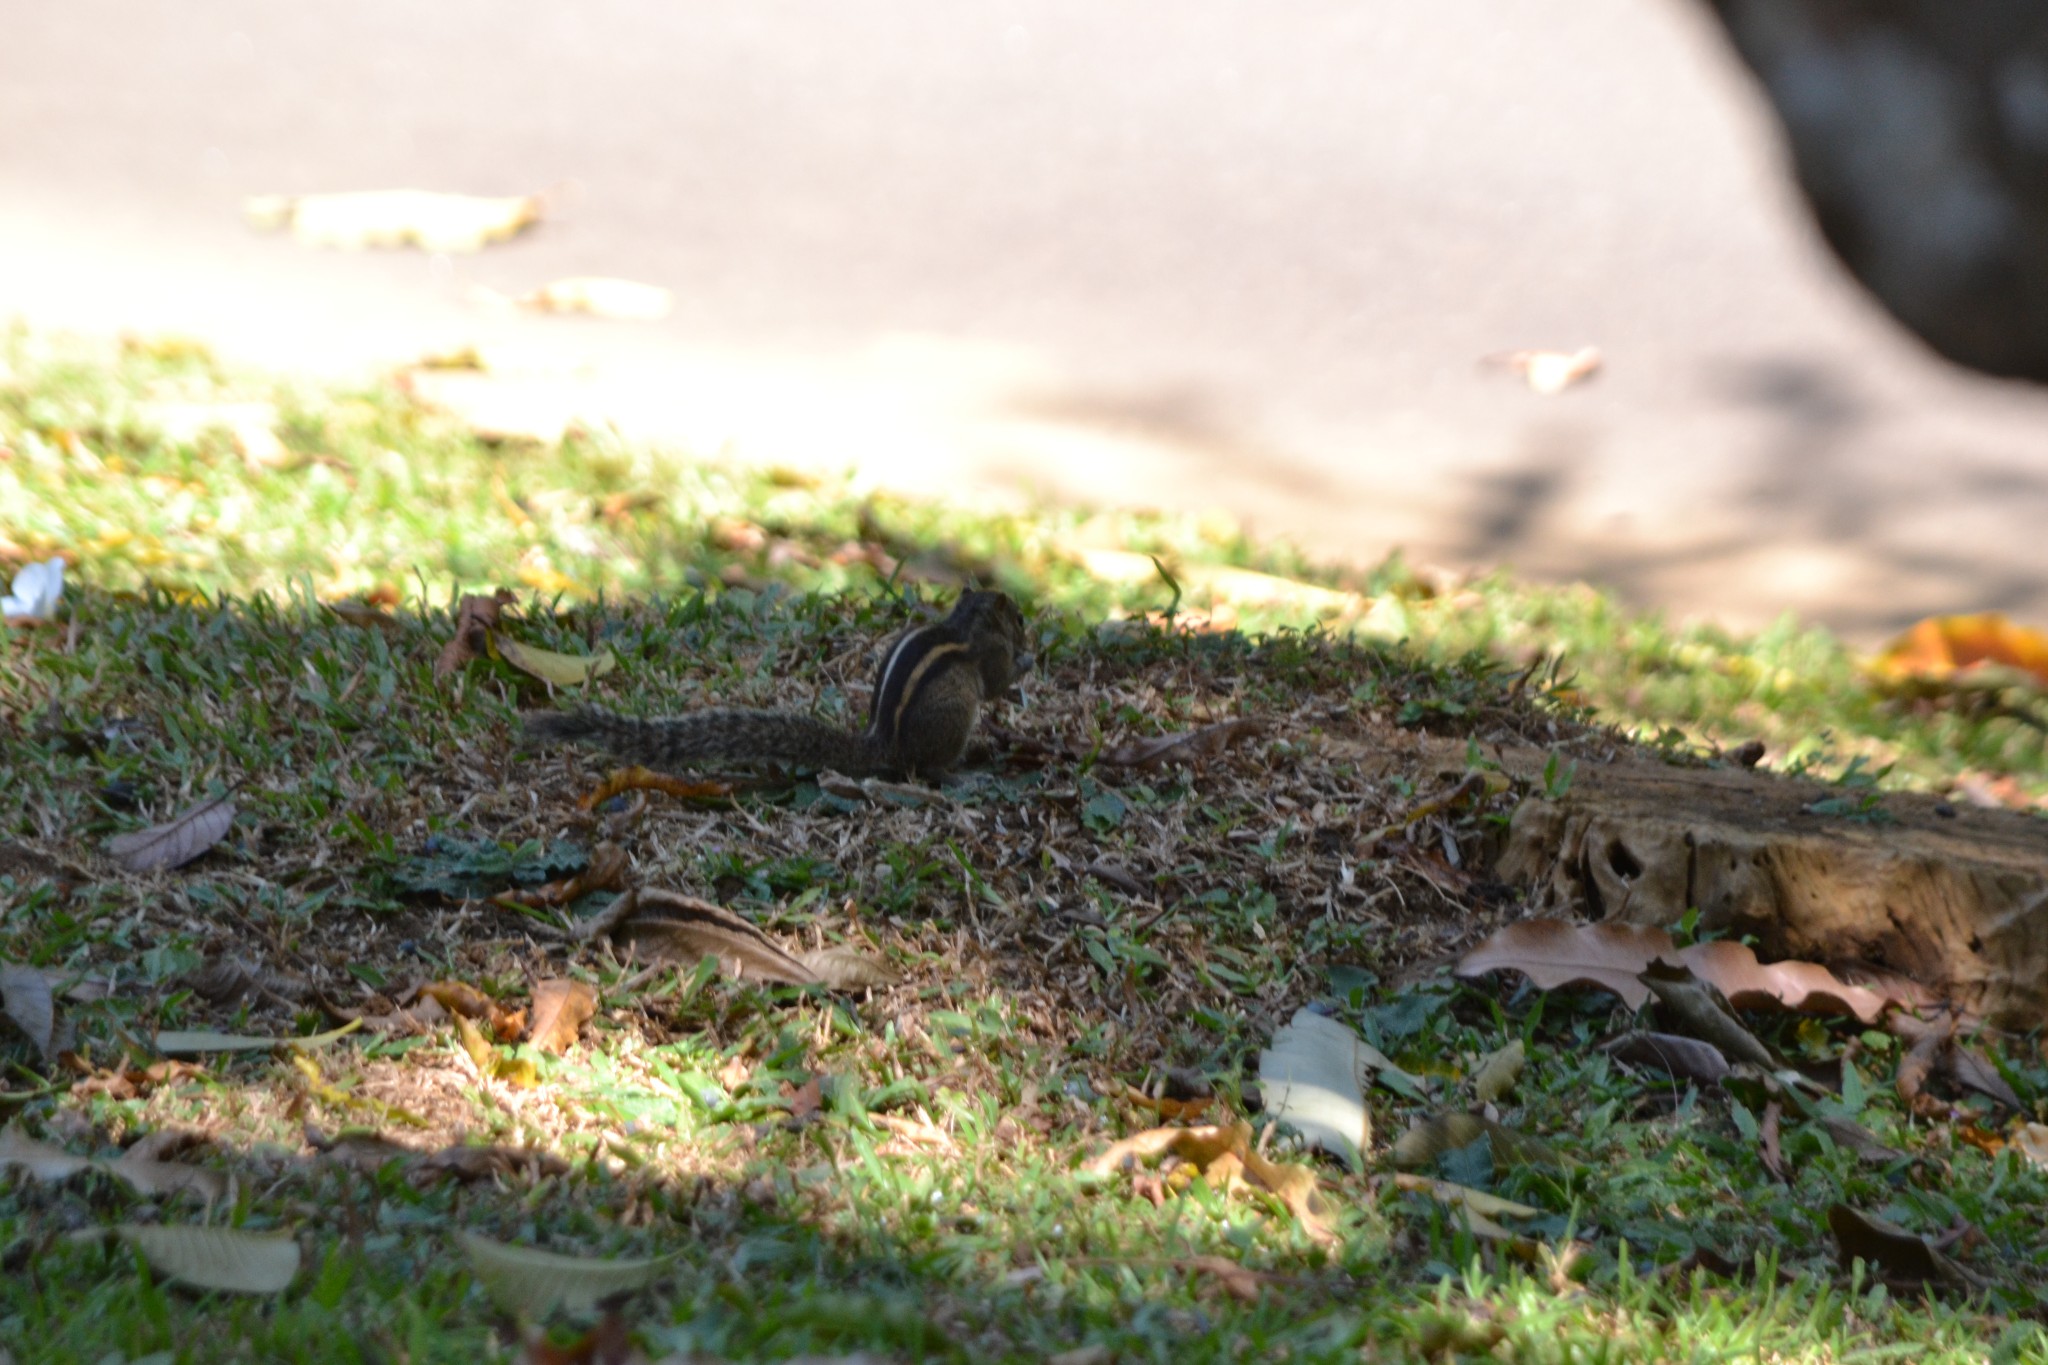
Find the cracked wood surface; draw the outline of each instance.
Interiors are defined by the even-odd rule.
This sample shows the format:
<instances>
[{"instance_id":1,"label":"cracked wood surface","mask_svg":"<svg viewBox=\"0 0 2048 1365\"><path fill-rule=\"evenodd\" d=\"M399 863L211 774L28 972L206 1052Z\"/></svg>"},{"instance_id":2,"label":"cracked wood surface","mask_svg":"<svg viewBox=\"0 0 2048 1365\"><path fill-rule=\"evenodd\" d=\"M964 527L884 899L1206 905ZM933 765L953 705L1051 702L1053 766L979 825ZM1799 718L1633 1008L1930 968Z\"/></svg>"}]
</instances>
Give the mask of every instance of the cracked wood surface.
<instances>
[{"instance_id":1,"label":"cracked wood surface","mask_svg":"<svg viewBox=\"0 0 2048 1365\"><path fill-rule=\"evenodd\" d=\"M1569 790L1556 800L1534 794L1517 808L1494 870L1503 881L1527 889L1536 910L1668 928L1697 906L1701 929L1754 937L1760 956L1842 965L1864 963L1902 973L2003 1028L2028 1029L2048 1020L2048 820L2014 811L1951 805L1930 794L1889 793L1856 815L1815 812L1816 803L1842 799L1855 810L1858 790L1739 769L1676 766L1625 754L1603 763L1580 762ZM1488 752L1511 774L1541 794L1545 750L1511 748Z\"/></svg>"}]
</instances>

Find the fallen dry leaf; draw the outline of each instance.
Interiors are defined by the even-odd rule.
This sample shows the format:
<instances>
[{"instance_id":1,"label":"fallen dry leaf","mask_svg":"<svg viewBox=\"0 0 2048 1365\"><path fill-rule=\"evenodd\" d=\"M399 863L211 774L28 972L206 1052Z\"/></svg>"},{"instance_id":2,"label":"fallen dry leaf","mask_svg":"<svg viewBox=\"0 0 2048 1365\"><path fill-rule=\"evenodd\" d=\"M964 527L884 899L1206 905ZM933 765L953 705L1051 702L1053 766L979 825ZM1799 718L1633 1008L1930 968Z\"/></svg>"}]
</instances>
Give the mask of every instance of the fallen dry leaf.
<instances>
[{"instance_id":1,"label":"fallen dry leaf","mask_svg":"<svg viewBox=\"0 0 2048 1365\"><path fill-rule=\"evenodd\" d=\"M1180 1263L1185 1269L1211 1277L1228 1295L1246 1304L1256 1303L1261 1296L1266 1276L1220 1256L1194 1256Z\"/></svg>"},{"instance_id":2,"label":"fallen dry leaf","mask_svg":"<svg viewBox=\"0 0 2048 1365\"><path fill-rule=\"evenodd\" d=\"M572 277L552 282L516 300L522 306L536 311L560 313L579 312L612 320L655 321L668 316L673 307L673 293L666 288L622 279L603 277Z\"/></svg>"},{"instance_id":3,"label":"fallen dry leaf","mask_svg":"<svg viewBox=\"0 0 2048 1365\"><path fill-rule=\"evenodd\" d=\"M468 1257L473 1273L497 1304L507 1313L526 1320L543 1320L559 1309L573 1313L588 1313L610 1295L646 1286L661 1274L673 1258L591 1258L570 1256L501 1243L467 1232L455 1234Z\"/></svg>"},{"instance_id":4,"label":"fallen dry leaf","mask_svg":"<svg viewBox=\"0 0 2048 1365\"><path fill-rule=\"evenodd\" d=\"M1238 740L1257 735L1262 728L1257 721L1240 718L1214 724L1189 732L1155 737L1110 749L1098 755L1097 762L1108 766L1139 769L1170 761L1191 762L1212 757L1222 752Z\"/></svg>"},{"instance_id":5,"label":"fallen dry leaf","mask_svg":"<svg viewBox=\"0 0 2048 1365\"><path fill-rule=\"evenodd\" d=\"M587 982L561 978L551 978L536 983L533 991L531 1011L532 1021L530 1040L537 1049L555 1055L565 1055L577 1040L582 1025L594 1015L597 1003L597 990Z\"/></svg>"},{"instance_id":6,"label":"fallen dry leaf","mask_svg":"<svg viewBox=\"0 0 2048 1365\"><path fill-rule=\"evenodd\" d=\"M627 791L654 790L680 799L701 803L726 803L740 787L728 780L685 778L657 772L638 764L612 773L596 788L578 801L579 809L593 810Z\"/></svg>"},{"instance_id":7,"label":"fallen dry leaf","mask_svg":"<svg viewBox=\"0 0 2048 1365\"><path fill-rule=\"evenodd\" d=\"M253 1294L276 1294L289 1287L299 1270L301 1253L297 1241L289 1235L263 1234L221 1227L152 1224L118 1226L112 1232L140 1252L157 1274L200 1289Z\"/></svg>"},{"instance_id":8,"label":"fallen dry leaf","mask_svg":"<svg viewBox=\"0 0 2048 1365\"><path fill-rule=\"evenodd\" d=\"M1850 1014L1867 1024L1880 1020L1892 998L1880 991L1844 983L1823 965L1791 961L1762 965L1747 946L1724 940L1710 941L1679 950L1661 929L1614 923L1577 924L1557 919L1530 919L1511 924L1479 943L1458 962L1455 974L1469 979L1502 968L1520 971L1542 990L1571 986L1593 986L1613 991L1632 1009L1639 1009L1649 997L1649 988L1636 978L1658 958L1687 967L1700 979L1711 984L1738 1008L1781 1008L1818 1015Z\"/></svg>"},{"instance_id":9,"label":"fallen dry leaf","mask_svg":"<svg viewBox=\"0 0 2048 1365\"><path fill-rule=\"evenodd\" d=\"M388 611L371 603L357 599L342 599L322 603L323 608L339 619L353 626L378 629L388 633L395 633L402 629L402 623Z\"/></svg>"},{"instance_id":10,"label":"fallen dry leaf","mask_svg":"<svg viewBox=\"0 0 2048 1365\"><path fill-rule=\"evenodd\" d=\"M1591 377L1603 367L1603 356L1597 346L1583 346L1569 352L1535 349L1518 350L1487 357L1488 361L1520 374L1533 392L1543 396L1554 396Z\"/></svg>"},{"instance_id":11,"label":"fallen dry leaf","mask_svg":"<svg viewBox=\"0 0 2048 1365\"><path fill-rule=\"evenodd\" d=\"M1722 1053L1711 1044L1698 1039L1665 1033L1634 1031L1622 1035L1603 1046L1603 1050L1618 1060L1639 1066L1661 1070L1675 1078L1717 1084L1730 1073L1730 1064Z\"/></svg>"},{"instance_id":12,"label":"fallen dry leaf","mask_svg":"<svg viewBox=\"0 0 2048 1365\"><path fill-rule=\"evenodd\" d=\"M592 849L588 865L574 876L527 889L515 889L499 893L491 898L494 905L536 908L567 905L594 891L620 889L629 870L629 858L617 843L601 840Z\"/></svg>"},{"instance_id":13,"label":"fallen dry leaf","mask_svg":"<svg viewBox=\"0 0 2048 1365\"><path fill-rule=\"evenodd\" d=\"M488 636L490 645L501 658L519 670L557 687L579 686L614 671L618 662L609 647L589 656L568 655L524 645L499 631Z\"/></svg>"},{"instance_id":14,"label":"fallen dry leaf","mask_svg":"<svg viewBox=\"0 0 2048 1365\"><path fill-rule=\"evenodd\" d=\"M752 923L723 907L692 897L642 887L625 895L584 927L586 934L607 933L615 940L657 959L691 966L707 957L717 959L725 974L799 985L824 984L817 973L783 949Z\"/></svg>"},{"instance_id":15,"label":"fallen dry leaf","mask_svg":"<svg viewBox=\"0 0 2048 1365\"><path fill-rule=\"evenodd\" d=\"M1656 996L1668 1019L1683 1033L1709 1043L1729 1059L1750 1064L1768 1072L1779 1065L1771 1051L1732 1015L1718 992L1694 975L1691 969L1660 960L1650 964L1641 975L1641 980Z\"/></svg>"},{"instance_id":16,"label":"fallen dry leaf","mask_svg":"<svg viewBox=\"0 0 2048 1365\"><path fill-rule=\"evenodd\" d=\"M505 1036L503 1025L512 1013L478 988L468 983L452 979L426 983L418 987L416 996L434 1000L452 1015L477 1020L487 1020L492 1023L493 1033L501 1037Z\"/></svg>"},{"instance_id":17,"label":"fallen dry leaf","mask_svg":"<svg viewBox=\"0 0 2048 1365\"><path fill-rule=\"evenodd\" d=\"M234 821L236 810L231 794L224 794L189 808L168 822L108 839L106 849L129 871L140 873L177 868L194 860L222 841Z\"/></svg>"},{"instance_id":18,"label":"fallen dry leaf","mask_svg":"<svg viewBox=\"0 0 2048 1365\"><path fill-rule=\"evenodd\" d=\"M1240 1120L1228 1124L1155 1128L1120 1140L1084 1164L1084 1170L1104 1175L1145 1160L1171 1155L1193 1166L1213 1186L1227 1190L1241 1176L1280 1199L1311 1236L1326 1243L1336 1240L1313 1170L1306 1165L1274 1162L1251 1148L1252 1125Z\"/></svg>"},{"instance_id":19,"label":"fallen dry leaf","mask_svg":"<svg viewBox=\"0 0 2048 1365\"><path fill-rule=\"evenodd\" d=\"M1523 1042L1518 1039L1487 1056L1473 1075L1474 1096L1483 1103L1493 1103L1504 1097L1513 1087L1525 1065L1526 1051Z\"/></svg>"},{"instance_id":20,"label":"fallen dry leaf","mask_svg":"<svg viewBox=\"0 0 2048 1365\"><path fill-rule=\"evenodd\" d=\"M487 1039L471 1018L458 1015L455 1020L462 1048L481 1074L519 1088L531 1088L539 1083L539 1070L532 1061L502 1052Z\"/></svg>"},{"instance_id":21,"label":"fallen dry leaf","mask_svg":"<svg viewBox=\"0 0 2048 1365\"><path fill-rule=\"evenodd\" d=\"M459 601L455 617L455 631L435 663L435 676L444 679L458 671L472 660L486 655L489 649L490 633L499 623L503 610L516 602L516 595L510 589L500 588L491 596L464 595Z\"/></svg>"},{"instance_id":22,"label":"fallen dry leaf","mask_svg":"<svg viewBox=\"0 0 2048 1365\"><path fill-rule=\"evenodd\" d=\"M2025 1108L2017 1095L1989 1060L1955 1036L1960 1020L1945 1014L1925 1020L1897 1011L1885 1020L1890 1031L1910 1045L1900 1064L1897 1083L1902 1097L1923 1118L1943 1113L1947 1107L1923 1090L1929 1077L1939 1075L1960 1086L1988 1096L2012 1112Z\"/></svg>"},{"instance_id":23,"label":"fallen dry leaf","mask_svg":"<svg viewBox=\"0 0 2048 1365\"><path fill-rule=\"evenodd\" d=\"M1669 936L1660 930L1640 926L1606 923L1583 925L1552 919L1530 919L1511 924L1479 943L1460 960L1455 970L1459 977L1471 978L1504 968L1519 971L1541 990L1552 990L1574 986L1596 986L1616 993L1631 1009L1639 1009L1648 999L1651 991L1638 977L1651 961L1675 951Z\"/></svg>"},{"instance_id":24,"label":"fallen dry leaf","mask_svg":"<svg viewBox=\"0 0 2048 1365\"><path fill-rule=\"evenodd\" d=\"M244 213L253 226L267 230L287 229L305 246L353 249L415 245L429 252L467 253L512 236L540 220L545 208L543 196L480 197L416 190L391 190L295 196L260 196L245 200Z\"/></svg>"},{"instance_id":25,"label":"fallen dry leaf","mask_svg":"<svg viewBox=\"0 0 2048 1365\"><path fill-rule=\"evenodd\" d=\"M1266 1112L1298 1131L1308 1143L1335 1155L1356 1170L1371 1147L1371 1120L1363 1099L1377 1065L1392 1063L1342 1022L1304 1007L1276 1032L1259 1059L1259 1077Z\"/></svg>"},{"instance_id":26,"label":"fallen dry leaf","mask_svg":"<svg viewBox=\"0 0 2048 1365\"><path fill-rule=\"evenodd\" d=\"M88 1169L103 1171L120 1179L148 1198L165 1198L181 1193L193 1193L209 1205L222 1199L229 1189L228 1180L222 1173L206 1168L155 1159L156 1148L147 1138L113 1161L74 1156L56 1145L31 1139L11 1128L0 1132L0 1170L10 1166L21 1169L38 1182L55 1184Z\"/></svg>"},{"instance_id":27,"label":"fallen dry leaf","mask_svg":"<svg viewBox=\"0 0 2048 1365\"><path fill-rule=\"evenodd\" d=\"M54 998L51 975L32 967L0 962L0 1010L35 1044L38 1054L46 1061L51 1059L55 1028Z\"/></svg>"},{"instance_id":28,"label":"fallen dry leaf","mask_svg":"<svg viewBox=\"0 0 2048 1365\"><path fill-rule=\"evenodd\" d=\"M1679 952L1675 957L1701 979L1713 983L1736 1009L1786 1008L1801 1013L1820 1015L1850 1015L1868 1025L1881 1019L1889 1001L1877 991L1844 983L1827 968L1815 963L1786 960L1769 964L1760 963L1751 947L1729 939L1698 943Z\"/></svg>"},{"instance_id":29,"label":"fallen dry leaf","mask_svg":"<svg viewBox=\"0 0 2048 1365\"><path fill-rule=\"evenodd\" d=\"M1535 1217L1542 1213L1540 1209L1452 1182L1428 1178L1404 1172L1395 1176L1394 1184L1397 1189L1426 1194L1440 1203L1463 1206L1491 1218L1506 1217Z\"/></svg>"},{"instance_id":30,"label":"fallen dry leaf","mask_svg":"<svg viewBox=\"0 0 2048 1365\"><path fill-rule=\"evenodd\" d=\"M1827 1211L1828 1224L1837 1241L1839 1261L1845 1269L1859 1257L1890 1281L1917 1286L1933 1283L1967 1292L1984 1287L1983 1282L1939 1251L1929 1241L1879 1217L1857 1211L1844 1204L1834 1204Z\"/></svg>"},{"instance_id":31,"label":"fallen dry leaf","mask_svg":"<svg viewBox=\"0 0 2048 1365\"><path fill-rule=\"evenodd\" d=\"M1396 1169L1411 1170L1425 1166L1448 1152L1467 1147L1483 1138L1488 1139L1495 1170L1516 1165L1562 1166L1555 1150L1541 1140L1515 1132L1501 1124L1478 1115L1448 1110L1418 1120L1394 1142L1390 1153Z\"/></svg>"},{"instance_id":32,"label":"fallen dry leaf","mask_svg":"<svg viewBox=\"0 0 2048 1365\"><path fill-rule=\"evenodd\" d=\"M1987 613L1924 618L1887 644L1870 662L1869 671L1882 682L1898 685L2022 685L2037 689L2048 687L2048 632L2014 625L2000 613Z\"/></svg>"}]
</instances>

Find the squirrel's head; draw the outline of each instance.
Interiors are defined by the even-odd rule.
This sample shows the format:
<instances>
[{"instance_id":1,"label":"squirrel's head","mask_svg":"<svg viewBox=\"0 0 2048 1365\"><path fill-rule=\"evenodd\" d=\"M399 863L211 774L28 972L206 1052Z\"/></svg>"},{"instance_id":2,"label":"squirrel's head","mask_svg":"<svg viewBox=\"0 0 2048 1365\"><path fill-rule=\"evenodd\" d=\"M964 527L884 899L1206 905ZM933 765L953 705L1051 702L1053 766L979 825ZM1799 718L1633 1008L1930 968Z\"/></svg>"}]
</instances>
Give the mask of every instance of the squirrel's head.
<instances>
[{"instance_id":1,"label":"squirrel's head","mask_svg":"<svg viewBox=\"0 0 2048 1365\"><path fill-rule=\"evenodd\" d=\"M982 679L987 698L1001 697L1033 666L1024 617L1013 599L1001 591L968 591L961 594L950 615L948 624L958 629L969 645Z\"/></svg>"}]
</instances>

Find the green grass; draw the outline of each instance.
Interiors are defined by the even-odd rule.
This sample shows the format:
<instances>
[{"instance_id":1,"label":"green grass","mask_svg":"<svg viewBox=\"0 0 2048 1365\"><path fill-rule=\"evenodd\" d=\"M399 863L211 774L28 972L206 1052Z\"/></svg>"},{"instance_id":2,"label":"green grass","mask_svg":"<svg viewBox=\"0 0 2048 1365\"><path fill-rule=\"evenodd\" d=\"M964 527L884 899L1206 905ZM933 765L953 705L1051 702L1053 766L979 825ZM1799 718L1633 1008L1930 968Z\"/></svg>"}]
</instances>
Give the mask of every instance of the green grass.
<instances>
[{"instance_id":1,"label":"green grass","mask_svg":"<svg viewBox=\"0 0 2048 1365\"><path fill-rule=\"evenodd\" d=\"M207 595L310 594L325 600L383 588L416 603L446 603L454 592L509 585L570 601L779 582L808 591L875 593L884 582L983 580L1085 617L1208 605L1204 566L1246 567L1360 594L1370 613L1334 622L1446 661L1476 650L1517 665L1552 664L1599 716L1645 739L1701 745L1767 741L1772 765L1832 773L1859 756L1886 772L1889 785L1942 788L1967 773L2012 778L2016 794L2048 796L2048 733L2020 706L1896 696L1870 682L1854 654L1825 632L1787 619L1752 637L1701 625L1675 628L1585 587L1542 588L1497 575L1457 585L1411 571L1397 555L1370 570L1317 567L1286 546L1257 543L1218 520L1050 508L1023 517L978 514L880 496L855 497L844 480L726 465L577 432L556 446L482 442L388 386L342 394L224 372L201 349L139 342L109 355L17 333L8 341L0 381L0 558L67 553L83 581L114 591L150 584ZM1154 556L1190 583L1184 598L1171 580L1102 583L1082 563L1087 551L1107 547ZM249 450L226 425L204 426L193 406L270 403L281 448ZM1313 608L1248 606L1238 616L1248 631L1314 622Z\"/></svg>"},{"instance_id":2,"label":"green grass","mask_svg":"<svg viewBox=\"0 0 2048 1365\"><path fill-rule=\"evenodd\" d=\"M846 494L844 487L575 438L556 449L488 446L392 393L285 393L177 347L60 354L17 335L0 399L0 535L18 556L75 555L62 625L0 637L0 958L87 988L58 1002L78 1060L51 1064L0 1025L1 1115L79 1155L111 1156L143 1135L189 1127L207 1140L186 1159L235 1176L236 1195L211 1212L92 1173L51 1181L0 1173L0 1341L18 1362L124 1359L365 1361L514 1359L523 1325L491 1304L453 1238L459 1229L576 1255L673 1257L619 1312L647 1352L764 1359L867 1349L909 1358L1033 1360L1095 1346L1104 1360L2048 1360L2047 1174L1963 1140L1980 1100L1933 1121L1907 1114L1890 1083L1896 1045L1837 1023L1752 1020L1786 1055L1850 1068L1821 1111L1855 1119L1906 1155L1875 1166L1788 1116L1789 1184L1766 1173L1740 1099L1625 1071L1593 1045L1631 1020L1608 996L1459 983L1411 967L1515 911L1420 847L1358 852L1349 841L1437 789L1434 773L1383 761L1391 737L1523 737L1570 759L1607 742L1580 713L1689 746L1766 736L1777 758L1835 771L1859 754L1898 764L1890 780L1935 785L1970 767L2041 781L2038 733L2009 717L1904 708L1868 688L1838 644L1788 627L1749 640L1666 630L1582 589L1532 590L1500 578L1438 591L1394 561L1368 573L1326 571L1212 525L1068 511L1004 519ZM516 712L553 699L494 660L435 677L455 594L523 581L537 595L513 629L532 645L620 657L600 694L626 710L794 700L852 721L872 644L968 575L1028 600L1041 664L1030 702L1004 723L1079 752L1245 714L1267 733L1200 767L1131 772L1072 757L973 775L936 809L864 806L799 779L726 802L576 809L601 764L515 746ZM1244 1114L1260 1047L1300 1003L1319 999L1438 1090L1435 1099L1375 1091L1376 1155L1361 1174L1318 1165L1340 1238L1321 1246L1274 1199L1169 1171L1157 1191L1079 1168L1113 1139L1157 1123L1123 1089L1182 1067ZM628 847L638 880L718 899L790 945L847 944L888 959L906 985L841 997L620 962L434 880L553 877L607 837ZM445 978L513 1003L553 974L593 982L604 999L580 1046L525 1090L482 1077L450 1031L346 1038L307 1055L215 1055L194 1073L141 1074L162 1028L309 1034ZM1479 1060L1517 1038L1531 1061L1499 1117L1557 1149L1562 1167L1494 1166L1473 1150L1441 1158L1443 1172L1535 1206L1521 1250L1475 1238L1455 1214L1392 1185L1385 1142L1440 1104L1462 1105ZM1111 540L1155 554L1188 583L1203 564L1252 567L1372 595L1374 639L1247 611L1248 634L1178 635L1103 622L1174 602L1166 581L1109 587L1087 576L1079 551ZM119 1223L204 1221L294 1233L308 1264L286 1294L242 1299L162 1286L132 1252L76 1235ZM1973 1298L1891 1290L1839 1264L1822 1214L1839 1200L1928 1236L1970 1225L1951 1252L1992 1286ZM316 1158L306 1129L533 1148L567 1160L566 1173L449 1180ZM102 844L233 785L240 813L224 845L176 873L123 874ZM164 440L146 403L276 401L284 454L252 464L226 432ZM407 598L388 630L351 624L318 602L387 583ZM1468 855L1485 845L1519 792L1456 813L1437 832ZM1215 1256L1271 1277L1243 1302L1194 1263ZM2015 1047L2008 1077L2041 1118L2048 1068ZM209 992L195 970L235 959L258 974L253 993ZM1701 1247L1748 1269L1734 1281L1668 1272ZM1123 867L1142 896L1085 874L1094 859Z\"/></svg>"}]
</instances>

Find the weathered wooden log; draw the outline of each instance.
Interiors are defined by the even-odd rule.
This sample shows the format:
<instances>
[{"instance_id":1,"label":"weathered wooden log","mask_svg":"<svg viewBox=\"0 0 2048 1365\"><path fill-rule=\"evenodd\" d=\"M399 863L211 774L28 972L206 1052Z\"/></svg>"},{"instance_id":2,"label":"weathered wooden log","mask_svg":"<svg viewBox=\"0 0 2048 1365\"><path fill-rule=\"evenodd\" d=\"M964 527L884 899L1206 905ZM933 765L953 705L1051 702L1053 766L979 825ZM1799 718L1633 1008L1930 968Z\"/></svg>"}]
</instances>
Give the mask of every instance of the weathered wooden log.
<instances>
[{"instance_id":1,"label":"weathered wooden log","mask_svg":"<svg viewBox=\"0 0 2048 1365\"><path fill-rule=\"evenodd\" d=\"M1626 753L1608 764L1580 763L1569 790L1556 800L1533 796L1518 807L1494 869L1501 881L1527 888L1538 910L1668 928L1696 906L1701 928L1754 938L1761 957L1840 964L1869 963L1904 974L2000 1027L2023 1030L2048 1022L2048 821L2022 812L1952 806L1926 794L1885 794L1864 805L1856 789L1737 769L1678 767ZM1542 750L1500 751L1502 767L1541 790Z\"/></svg>"}]
</instances>

